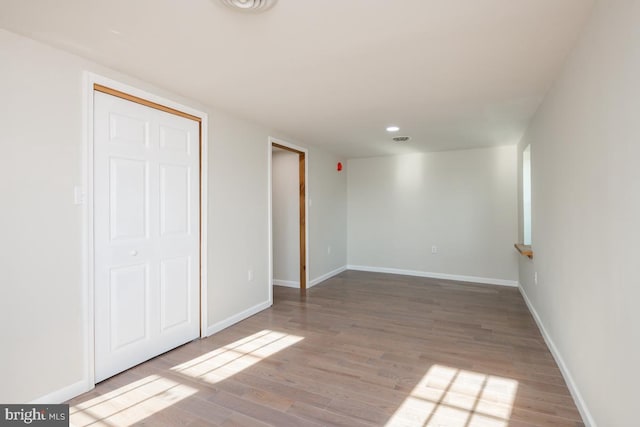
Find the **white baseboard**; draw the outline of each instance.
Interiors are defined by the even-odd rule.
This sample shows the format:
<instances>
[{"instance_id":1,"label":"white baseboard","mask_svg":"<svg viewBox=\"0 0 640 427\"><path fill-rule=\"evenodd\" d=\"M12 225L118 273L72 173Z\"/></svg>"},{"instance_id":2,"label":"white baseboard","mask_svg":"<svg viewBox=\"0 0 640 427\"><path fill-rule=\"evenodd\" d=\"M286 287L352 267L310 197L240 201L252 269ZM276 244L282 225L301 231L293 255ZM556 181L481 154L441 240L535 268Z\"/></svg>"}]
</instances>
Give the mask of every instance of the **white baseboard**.
<instances>
[{"instance_id":1,"label":"white baseboard","mask_svg":"<svg viewBox=\"0 0 640 427\"><path fill-rule=\"evenodd\" d=\"M298 281L289 281L283 280L273 279L272 284L276 286L281 286L295 288L299 288L300 286L300 282Z\"/></svg>"},{"instance_id":2,"label":"white baseboard","mask_svg":"<svg viewBox=\"0 0 640 427\"><path fill-rule=\"evenodd\" d=\"M552 339L545 328L543 323L536 310L526 294L524 289L519 283L518 285L520 292L540 331L542 336L557 364L579 411L586 426L587 427L596 427L596 423L587 406L565 362Z\"/></svg>"},{"instance_id":3,"label":"white baseboard","mask_svg":"<svg viewBox=\"0 0 640 427\"><path fill-rule=\"evenodd\" d=\"M31 401L30 404L58 404L69 400L94 388L94 385L89 383L85 378L79 381L63 388L47 394Z\"/></svg>"},{"instance_id":4,"label":"white baseboard","mask_svg":"<svg viewBox=\"0 0 640 427\"><path fill-rule=\"evenodd\" d=\"M241 312L235 315L231 316L208 327L206 332L206 336L212 335L220 331L253 315L270 307L272 303L268 301L265 301Z\"/></svg>"},{"instance_id":5,"label":"white baseboard","mask_svg":"<svg viewBox=\"0 0 640 427\"><path fill-rule=\"evenodd\" d=\"M320 276L314 279L309 282L308 287L312 287L332 277L341 273L347 269L347 266L343 266Z\"/></svg>"},{"instance_id":6,"label":"white baseboard","mask_svg":"<svg viewBox=\"0 0 640 427\"><path fill-rule=\"evenodd\" d=\"M346 270L347 268L345 265L334 270L329 272L309 281L307 288L312 287ZM276 286L281 286L295 288L300 288L300 281L289 281L285 280L273 279L272 283Z\"/></svg>"},{"instance_id":7,"label":"white baseboard","mask_svg":"<svg viewBox=\"0 0 640 427\"><path fill-rule=\"evenodd\" d=\"M376 267L353 265L348 265L346 269L351 270L384 273L386 273L431 278L449 280L486 284L515 287L519 286L517 280L510 280L472 276L458 275L420 271L380 267Z\"/></svg>"}]
</instances>

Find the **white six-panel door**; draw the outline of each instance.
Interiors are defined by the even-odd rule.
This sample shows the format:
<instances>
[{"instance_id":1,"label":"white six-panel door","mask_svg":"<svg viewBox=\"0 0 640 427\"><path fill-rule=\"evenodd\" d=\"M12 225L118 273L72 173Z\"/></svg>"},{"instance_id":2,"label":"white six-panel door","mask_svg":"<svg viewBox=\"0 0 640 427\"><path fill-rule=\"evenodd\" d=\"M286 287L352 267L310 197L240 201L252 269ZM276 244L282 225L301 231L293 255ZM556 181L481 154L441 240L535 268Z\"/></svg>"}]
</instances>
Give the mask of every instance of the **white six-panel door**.
<instances>
[{"instance_id":1,"label":"white six-panel door","mask_svg":"<svg viewBox=\"0 0 640 427\"><path fill-rule=\"evenodd\" d=\"M98 382L199 336L199 169L200 159L199 122L99 92L94 92L94 191L95 381Z\"/></svg>"}]
</instances>

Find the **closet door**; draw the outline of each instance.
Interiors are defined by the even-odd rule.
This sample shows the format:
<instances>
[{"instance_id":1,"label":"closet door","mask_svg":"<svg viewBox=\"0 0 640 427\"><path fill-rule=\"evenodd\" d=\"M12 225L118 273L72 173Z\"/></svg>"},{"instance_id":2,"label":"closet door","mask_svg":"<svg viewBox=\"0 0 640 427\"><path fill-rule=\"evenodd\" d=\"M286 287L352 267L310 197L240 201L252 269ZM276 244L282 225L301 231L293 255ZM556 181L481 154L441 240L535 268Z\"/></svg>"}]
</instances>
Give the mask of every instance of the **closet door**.
<instances>
[{"instance_id":1,"label":"closet door","mask_svg":"<svg viewBox=\"0 0 640 427\"><path fill-rule=\"evenodd\" d=\"M100 92L94 92L94 163L95 381L100 381L198 337L199 333L199 225L200 221L199 190L199 122Z\"/></svg>"}]
</instances>

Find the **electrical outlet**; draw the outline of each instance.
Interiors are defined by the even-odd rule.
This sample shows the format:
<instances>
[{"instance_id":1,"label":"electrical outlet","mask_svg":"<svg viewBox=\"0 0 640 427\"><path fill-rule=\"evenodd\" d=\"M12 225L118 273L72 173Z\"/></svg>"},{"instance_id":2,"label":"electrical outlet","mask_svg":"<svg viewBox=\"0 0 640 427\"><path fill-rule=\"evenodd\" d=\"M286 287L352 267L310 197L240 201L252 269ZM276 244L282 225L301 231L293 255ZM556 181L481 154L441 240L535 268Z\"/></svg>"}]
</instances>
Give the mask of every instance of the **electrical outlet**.
<instances>
[{"instance_id":1,"label":"electrical outlet","mask_svg":"<svg viewBox=\"0 0 640 427\"><path fill-rule=\"evenodd\" d=\"M432 245L431 252L433 254L437 254L438 252L438 247L434 245L433 247Z\"/></svg>"},{"instance_id":2,"label":"electrical outlet","mask_svg":"<svg viewBox=\"0 0 640 427\"><path fill-rule=\"evenodd\" d=\"M538 282L538 276L537 272L534 272L534 284L536 284L537 286Z\"/></svg>"},{"instance_id":3,"label":"electrical outlet","mask_svg":"<svg viewBox=\"0 0 640 427\"><path fill-rule=\"evenodd\" d=\"M253 280L253 271L254 270L250 269L249 268L247 276L248 278L248 282L254 281Z\"/></svg>"}]
</instances>

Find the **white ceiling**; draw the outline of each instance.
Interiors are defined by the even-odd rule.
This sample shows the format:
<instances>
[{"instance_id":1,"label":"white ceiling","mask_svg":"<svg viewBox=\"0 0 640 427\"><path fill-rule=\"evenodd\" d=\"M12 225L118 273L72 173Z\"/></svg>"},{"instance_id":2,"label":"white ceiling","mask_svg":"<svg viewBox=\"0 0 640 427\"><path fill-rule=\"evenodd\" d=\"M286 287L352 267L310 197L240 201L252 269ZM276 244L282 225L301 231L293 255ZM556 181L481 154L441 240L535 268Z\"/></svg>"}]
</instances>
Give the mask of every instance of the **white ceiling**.
<instances>
[{"instance_id":1,"label":"white ceiling","mask_svg":"<svg viewBox=\"0 0 640 427\"><path fill-rule=\"evenodd\" d=\"M317 144L350 158L417 151L430 151L512 144L518 141L547 89L556 77L591 8L593 0L281 0L265 14L245 15L222 7L217 0L0 0L0 26L77 54L194 99L279 130L304 143ZM405 145L393 144L384 128L393 123L413 139Z\"/></svg>"}]
</instances>

